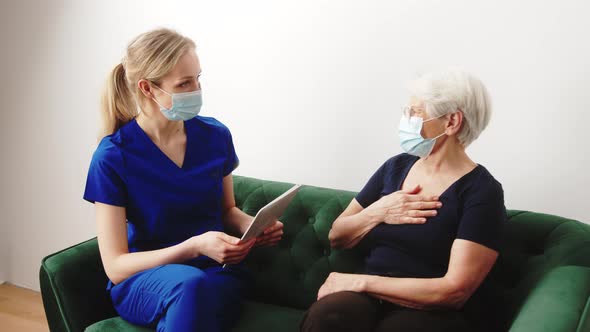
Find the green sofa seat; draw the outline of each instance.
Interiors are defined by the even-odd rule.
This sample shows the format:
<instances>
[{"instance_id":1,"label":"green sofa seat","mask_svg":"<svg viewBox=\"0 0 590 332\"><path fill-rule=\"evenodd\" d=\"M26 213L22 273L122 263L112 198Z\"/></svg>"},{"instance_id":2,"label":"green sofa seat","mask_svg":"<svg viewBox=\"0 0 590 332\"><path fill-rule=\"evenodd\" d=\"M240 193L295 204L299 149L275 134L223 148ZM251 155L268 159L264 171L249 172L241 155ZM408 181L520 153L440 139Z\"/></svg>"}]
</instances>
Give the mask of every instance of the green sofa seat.
<instances>
[{"instance_id":1,"label":"green sofa seat","mask_svg":"<svg viewBox=\"0 0 590 332\"><path fill-rule=\"evenodd\" d=\"M241 320L233 331L237 332L258 331L274 331L297 332L299 322L303 316L304 312L303 310L251 301L245 301ZM128 323L119 316L100 321L88 327L86 331L90 332L105 331L118 331L151 332L153 330ZM256 316L256 320L251 318Z\"/></svg>"},{"instance_id":2,"label":"green sofa seat","mask_svg":"<svg viewBox=\"0 0 590 332\"><path fill-rule=\"evenodd\" d=\"M494 314L509 331L564 331L579 332L590 331L590 225L563 217L524 211L510 210L499 258L489 277L502 300ZM297 331L299 322L305 311L314 301L319 288L330 272L353 272L362 264L362 254L357 250L337 250L329 248L328 233L332 223L355 196L355 192L305 186L298 194L281 219L285 225L283 241L275 248L256 248L245 260L253 275L252 294L244 304L243 313L233 331ZM126 322L118 316L105 289L107 280L100 258L95 237L43 258L40 270L40 282L44 306L51 331L152 331ZM234 176L234 187L237 206L252 216L263 206L288 189L292 184L238 176Z\"/></svg>"}]
</instances>

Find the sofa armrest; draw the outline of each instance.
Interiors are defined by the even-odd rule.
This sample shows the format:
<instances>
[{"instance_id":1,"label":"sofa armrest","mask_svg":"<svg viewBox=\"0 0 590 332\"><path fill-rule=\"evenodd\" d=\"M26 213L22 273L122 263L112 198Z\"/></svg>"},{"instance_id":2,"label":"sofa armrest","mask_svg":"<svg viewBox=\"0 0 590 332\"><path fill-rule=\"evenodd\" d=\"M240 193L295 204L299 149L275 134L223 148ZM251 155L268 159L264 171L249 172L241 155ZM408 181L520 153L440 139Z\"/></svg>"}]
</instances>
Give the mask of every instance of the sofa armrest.
<instances>
[{"instance_id":1,"label":"sofa armrest","mask_svg":"<svg viewBox=\"0 0 590 332\"><path fill-rule=\"evenodd\" d=\"M537 285L524 302L513 322L510 331L515 332L533 331L558 332L577 332L588 331L590 326L590 268L579 266L563 266L554 269L541 278Z\"/></svg>"},{"instance_id":2,"label":"sofa armrest","mask_svg":"<svg viewBox=\"0 0 590 332\"><path fill-rule=\"evenodd\" d=\"M43 301L48 323L51 331L82 331L89 325L97 321L116 316L109 296L106 290L108 279L104 271L100 257L96 237L43 258L40 270L40 282Z\"/></svg>"}]
</instances>

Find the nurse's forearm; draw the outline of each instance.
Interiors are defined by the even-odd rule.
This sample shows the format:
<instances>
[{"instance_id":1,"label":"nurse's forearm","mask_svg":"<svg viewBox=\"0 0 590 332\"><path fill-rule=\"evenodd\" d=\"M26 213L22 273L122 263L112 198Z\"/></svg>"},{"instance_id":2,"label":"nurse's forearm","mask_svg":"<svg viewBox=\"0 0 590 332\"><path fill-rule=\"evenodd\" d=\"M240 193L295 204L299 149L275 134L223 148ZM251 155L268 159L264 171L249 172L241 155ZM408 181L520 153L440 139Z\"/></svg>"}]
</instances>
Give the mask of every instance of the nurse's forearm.
<instances>
[{"instance_id":1,"label":"nurse's forearm","mask_svg":"<svg viewBox=\"0 0 590 332\"><path fill-rule=\"evenodd\" d=\"M128 253L119 255L110 261L110 265L107 269L109 278L112 282L116 284L139 272L163 265L167 264L180 263L198 256L193 244L189 243L190 239L179 244L165 248L156 250Z\"/></svg>"},{"instance_id":2,"label":"nurse's forearm","mask_svg":"<svg viewBox=\"0 0 590 332\"><path fill-rule=\"evenodd\" d=\"M239 235L240 236L244 233L249 226L253 219L253 217L245 213L237 207L233 207L225 211L223 218L224 226L230 233Z\"/></svg>"}]
</instances>

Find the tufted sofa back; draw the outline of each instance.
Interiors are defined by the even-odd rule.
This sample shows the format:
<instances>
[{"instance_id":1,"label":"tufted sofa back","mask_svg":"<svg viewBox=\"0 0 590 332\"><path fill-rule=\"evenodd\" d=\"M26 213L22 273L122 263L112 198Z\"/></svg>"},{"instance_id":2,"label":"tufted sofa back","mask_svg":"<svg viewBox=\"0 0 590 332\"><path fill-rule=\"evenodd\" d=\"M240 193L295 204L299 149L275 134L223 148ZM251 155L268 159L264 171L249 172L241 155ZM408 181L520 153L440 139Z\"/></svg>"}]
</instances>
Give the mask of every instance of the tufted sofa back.
<instances>
[{"instance_id":1,"label":"tufted sofa back","mask_svg":"<svg viewBox=\"0 0 590 332\"><path fill-rule=\"evenodd\" d=\"M362 258L358 250L337 250L329 248L328 233L333 222L347 206L356 193L345 191L308 186L301 189L281 219L285 224L284 237L278 248L260 248L252 252L247 261L255 279L252 297L263 302L305 309L315 300L317 291L331 271L352 272L361 266ZM492 283L502 298L505 319L508 323L520 309L528 295L544 275L554 268L565 265L590 266L590 226L571 220L555 216L521 211L508 211L509 221L505 229L503 244L499 259L490 275ZM290 188L293 184L234 176L234 186L237 205L247 213L253 215L263 206Z\"/></svg>"},{"instance_id":2,"label":"tufted sofa back","mask_svg":"<svg viewBox=\"0 0 590 332\"><path fill-rule=\"evenodd\" d=\"M361 256L353 250L332 250L327 237L332 223L346 207L356 193L308 186L304 186L297 194L281 218L285 225L283 238L278 247L256 249L248 257L247 264L254 276L253 299L263 302L305 309L316 299L317 291L331 271L353 272L360 266ZM262 180L238 176L234 176L234 189L237 207L254 216L259 209L290 188L293 184Z\"/></svg>"},{"instance_id":3,"label":"tufted sofa back","mask_svg":"<svg viewBox=\"0 0 590 332\"><path fill-rule=\"evenodd\" d=\"M531 298L531 293L537 288L542 286L551 272L565 271L559 267L572 266L579 266L590 267L590 226L577 221L553 215L532 212L508 210L508 222L504 230L503 241L499 258L491 272L490 277L502 301L501 309L505 321L510 324ZM563 295L564 307L570 305ZM562 280L563 285L570 281Z\"/></svg>"}]
</instances>

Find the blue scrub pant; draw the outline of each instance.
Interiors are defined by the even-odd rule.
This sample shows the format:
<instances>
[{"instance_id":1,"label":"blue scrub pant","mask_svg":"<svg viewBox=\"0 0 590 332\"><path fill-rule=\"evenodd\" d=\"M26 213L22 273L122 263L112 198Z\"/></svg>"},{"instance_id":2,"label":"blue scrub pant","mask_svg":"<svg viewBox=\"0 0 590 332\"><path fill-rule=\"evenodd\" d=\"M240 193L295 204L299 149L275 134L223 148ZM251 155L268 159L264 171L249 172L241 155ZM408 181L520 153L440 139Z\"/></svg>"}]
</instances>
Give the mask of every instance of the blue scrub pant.
<instances>
[{"instance_id":1,"label":"blue scrub pant","mask_svg":"<svg viewBox=\"0 0 590 332\"><path fill-rule=\"evenodd\" d=\"M133 324L154 328L158 331L172 331L176 332L191 331L203 331L207 332L228 331L235 323L239 317L242 301L245 295L249 276L244 268L240 266L229 266L223 269L219 265L202 269L194 266L181 264L168 264L137 273L117 285L112 286L110 293L116 310L122 318Z\"/></svg>"}]
</instances>

